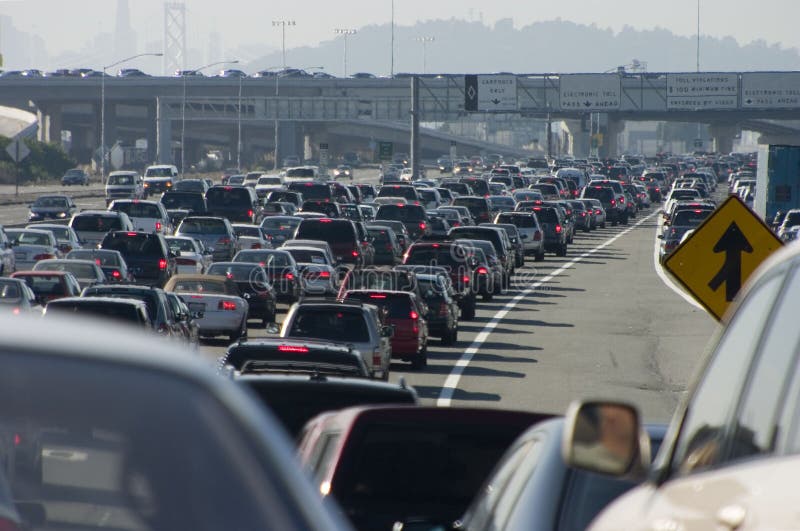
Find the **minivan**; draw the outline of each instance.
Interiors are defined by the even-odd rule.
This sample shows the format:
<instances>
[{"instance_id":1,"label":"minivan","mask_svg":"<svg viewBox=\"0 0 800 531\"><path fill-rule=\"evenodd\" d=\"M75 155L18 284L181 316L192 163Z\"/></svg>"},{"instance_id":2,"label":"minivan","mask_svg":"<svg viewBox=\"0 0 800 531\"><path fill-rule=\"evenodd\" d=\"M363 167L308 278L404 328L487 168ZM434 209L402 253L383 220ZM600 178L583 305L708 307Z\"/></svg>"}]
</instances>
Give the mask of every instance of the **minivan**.
<instances>
[{"instance_id":1,"label":"minivan","mask_svg":"<svg viewBox=\"0 0 800 531\"><path fill-rule=\"evenodd\" d=\"M109 211L123 212L127 214L134 226L134 230L146 232L155 232L161 234L168 235L172 233L173 229L171 221L163 204L155 201L145 201L125 199L120 199L112 201L108 208Z\"/></svg>"},{"instance_id":2,"label":"minivan","mask_svg":"<svg viewBox=\"0 0 800 531\"><path fill-rule=\"evenodd\" d=\"M89 210L75 214L71 219L69 225L75 232L81 240L81 244L85 247L95 247L109 231L115 230L124 231L134 231L133 224L125 212L95 211Z\"/></svg>"},{"instance_id":3,"label":"minivan","mask_svg":"<svg viewBox=\"0 0 800 531\"><path fill-rule=\"evenodd\" d=\"M246 186L240 187L215 185L206 192L207 215L226 218L232 223L237 223L259 224L262 218L261 209L258 197L254 189Z\"/></svg>"},{"instance_id":4,"label":"minivan","mask_svg":"<svg viewBox=\"0 0 800 531\"><path fill-rule=\"evenodd\" d=\"M311 218L301 221L295 233L295 239L305 239L325 241L329 244L337 262L352 263L358 266L363 265L363 258L361 250L361 243L358 238L355 226L352 221L345 219L319 218Z\"/></svg>"}]
</instances>

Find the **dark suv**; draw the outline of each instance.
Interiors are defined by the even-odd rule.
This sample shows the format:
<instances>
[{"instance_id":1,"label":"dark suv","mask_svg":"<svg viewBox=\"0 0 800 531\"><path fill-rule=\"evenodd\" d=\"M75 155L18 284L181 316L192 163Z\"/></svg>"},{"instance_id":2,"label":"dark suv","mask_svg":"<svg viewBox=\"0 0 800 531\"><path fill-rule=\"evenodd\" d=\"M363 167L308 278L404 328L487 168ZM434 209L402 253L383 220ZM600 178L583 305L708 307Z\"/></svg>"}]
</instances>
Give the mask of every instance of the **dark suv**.
<instances>
[{"instance_id":1,"label":"dark suv","mask_svg":"<svg viewBox=\"0 0 800 531\"><path fill-rule=\"evenodd\" d=\"M448 242L437 243L420 242L410 246L404 257L403 265L436 266L445 268L449 274L455 293L455 297L461 309L461 317L465 320L471 320L475 318L476 302L476 293L472 283L474 276L473 268L469 260L469 254L465 248L459 244Z\"/></svg>"},{"instance_id":2,"label":"dark suv","mask_svg":"<svg viewBox=\"0 0 800 531\"><path fill-rule=\"evenodd\" d=\"M252 224L261 223L262 215L259 199L254 189L246 186L239 187L229 186L213 186L206 192L207 214L211 216L215 216L227 218L232 223L238 222Z\"/></svg>"},{"instance_id":3,"label":"dark suv","mask_svg":"<svg viewBox=\"0 0 800 531\"><path fill-rule=\"evenodd\" d=\"M99 248L119 251L138 283L162 287L166 282L176 271L175 255L171 252L163 236L155 233L120 231L112 231L105 236L100 244Z\"/></svg>"},{"instance_id":4,"label":"dark suv","mask_svg":"<svg viewBox=\"0 0 800 531\"><path fill-rule=\"evenodd\" d=\"M585 187L580 198L596 199L601 202L606 213L607 218L614 226L620 222L627 223L627 213L624 204L619 204L618 199L613 189L598 185L594 185Z\"/></svg>"},{"instance_id":5,"label":"dark suv","mask_svg":"<svg viewBox=\"0 0 800 531\"><path fill-rule=\"evenodd\" d=\"M389 204L380 206L375 217L376 221L386 220L401 221L407 229L413 241L418 240L431 233L430 222L424 207L418 205L396 204Z\"/></svg>"},{"instance_id":6,"label":"dark suv","mask_svg":"<svg viewBox=\"0 0 800 531\"><path fill-rule=\"evenodd\" d=\"M130 285L98 285L84 289L81 295L83 297L97 297L131 299L139 300L145 303L150 321L154 330L161 335L178 338L183 337L183 330L175 315L164 291L160 288Z\"/></svg>"},{"instance_id":7,"label":"dark suv","mask_svg":"<svg viewBox=\"0 0 800 531\"><path fill-rule=\"evenodd\" d=\"M548 252L554 252L556 256L563 257L567 255L567 232L564 226L565 220L563 212L558 206L538 206L533 208L544 234L544 249Z\"/></svg>"},{"instance_id":8,"label":"dark suv","mask_svg":"<svg viewBox=\"0 0 800 531\"><path fill-rule=\"evenodd\" d=\"M352 263L358 266L363 265L363 259L361 246L356 229L352 221L346 219L313 218L305 219L299 224L294 237L300 239L320 240L328 243L337 261L347 263Z\"/></svg>"},{"instance_id":9,"label":"dark suv","mask_svg":"<svg viewBox=\"0 0 800 531\"><path fill-rule=\"evenodd\" d=\"M462 206L467 208L475 221L477 223L491 222L491 210L489 202L485 197L471 196L461 196L454 199L452 206Z\"/></svg>"}]
</instances>

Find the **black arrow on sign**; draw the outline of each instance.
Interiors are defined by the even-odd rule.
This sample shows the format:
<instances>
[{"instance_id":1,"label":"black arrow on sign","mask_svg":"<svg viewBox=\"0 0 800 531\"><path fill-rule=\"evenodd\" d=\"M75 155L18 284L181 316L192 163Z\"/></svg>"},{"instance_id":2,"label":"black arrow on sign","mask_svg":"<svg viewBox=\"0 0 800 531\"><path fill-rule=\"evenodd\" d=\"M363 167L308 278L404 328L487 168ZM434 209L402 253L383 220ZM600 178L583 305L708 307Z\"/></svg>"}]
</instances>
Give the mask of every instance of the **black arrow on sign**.
<instances>
[{"instance_id":1,"label":"black arrow on sign","mask_svg":"<svg viewBox=\"0 0 800 531\"><path fill-rule=\"evenodd\" d=\"M741 287L741 263L742 253L753 253L753 248L736 223L732 222L726 231L713 248L714 253L726 252L725 261L721 269L708 284L709 288L713 291L717 291L724 281L726 285L726 298L728 302L732 301Z\"/></svg>"},{"instance_id":2,"label":"black arrow on sign","mask_svg":"<svg viewBox=\"0 0 800 531\"><path fill-rule=\"evenodd\" d=\"M496 98L490 101L492 102L492 103L496 105L498 105L501 101L501 100Z\"/></svg>"},{"instance_id":3,"label":"black arrow on sign","mask_svg":"<svg viewBox=\"0 0 800 531\"><path fill-rule=\"evenodd\" d=\"M587 100L588 101L584 102L584 106L587 107L587 108L591 106L591 102Z\"/></svg>"}]
</instances>

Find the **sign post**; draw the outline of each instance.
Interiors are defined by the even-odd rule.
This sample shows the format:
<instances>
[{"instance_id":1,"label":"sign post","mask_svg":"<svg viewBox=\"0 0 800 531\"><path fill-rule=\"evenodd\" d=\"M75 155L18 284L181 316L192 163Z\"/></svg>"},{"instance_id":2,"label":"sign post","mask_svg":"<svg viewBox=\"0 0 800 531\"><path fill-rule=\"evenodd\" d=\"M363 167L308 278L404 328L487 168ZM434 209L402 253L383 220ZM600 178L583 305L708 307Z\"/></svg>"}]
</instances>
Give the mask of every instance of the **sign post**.
<instances>
[{"instance_id":1,"label":"sign post","mask_svg":"<svg viewBox=\"0 0 800 531\"><path fill-rule=\"evenodd\" d=\"M30 154L30 150L22 140L18 138L14 138L9 144L6 149L6 151L11 158L15 163L16 167L15 190L15 196L19 196L19 186L20 172L19 163L23 160Z\"/></svg>"},{"instance_id":2,"label":"sign post","mask_svg":"<svg viewBox=\"0 0 800 531\"><path fill-rule=\"evenodd\" d=\"M696 229L694 233L671 254L665 263L665 267L683 286L696 299L717 319L721 319L739 291L756 268L771 254L784 244L737 196L732 196L719 207Z\"/></svg>"}]
</instances>

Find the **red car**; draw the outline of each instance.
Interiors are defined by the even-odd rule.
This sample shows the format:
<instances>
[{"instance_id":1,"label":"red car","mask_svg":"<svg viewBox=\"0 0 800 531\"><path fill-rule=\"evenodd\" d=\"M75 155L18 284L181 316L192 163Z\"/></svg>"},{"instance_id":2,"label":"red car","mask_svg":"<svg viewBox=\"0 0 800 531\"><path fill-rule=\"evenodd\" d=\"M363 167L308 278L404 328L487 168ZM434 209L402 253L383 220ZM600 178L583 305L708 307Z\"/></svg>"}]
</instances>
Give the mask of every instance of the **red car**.
<instances>
[{"instance_id":1,"label":"red car","mask_svg":"<svg viewBox=\"0 0 800 531\"><path fill-rule=\"evenodd\" d=\"M382 309L385 315L385 324L394 327L394 333L391 340L392 358L398 358L412 363L412 368L421 369L427 365L427 351L428 329L424 316L428 312L425 304L412 293L403 291L365 290L354 290L345 292L343 301L354 300L377 306Z\"/></svg>"},{"instance_id":2,"label":"red car","mask_svg":"<svg viewBox=\"0 0 800 531\"><path fill-rule=\"evenodd\" d=\"M77 280L71 273L62 271L20 271L12 274L11 277L16 278L23 279L35 294L37 302L44 306L50 301L58 298L79 296L81 292L80 286Z\"/></svg>"}]
</instances>

